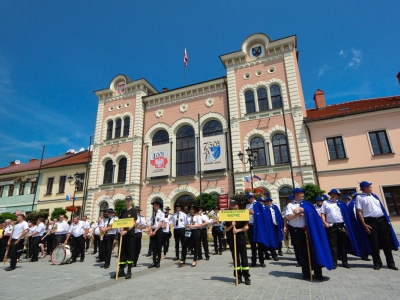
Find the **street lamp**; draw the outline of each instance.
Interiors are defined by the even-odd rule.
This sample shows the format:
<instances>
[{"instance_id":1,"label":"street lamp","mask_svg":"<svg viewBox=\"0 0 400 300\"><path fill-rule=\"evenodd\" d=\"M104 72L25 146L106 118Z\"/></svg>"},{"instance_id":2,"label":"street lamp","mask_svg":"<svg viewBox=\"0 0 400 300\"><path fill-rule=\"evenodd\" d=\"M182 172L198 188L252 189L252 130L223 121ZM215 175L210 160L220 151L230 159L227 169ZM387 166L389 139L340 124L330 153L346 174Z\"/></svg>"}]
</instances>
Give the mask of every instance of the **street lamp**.
<instances>
[{"instance_id":1,"label":"street lamp","mask_svg":"<svg viewBox=\"0 0 400 300\"><path fill-rule=\"evenodd\" d=\"M252 149L248 147L245 151L248 157L246 161L245 158L245 154L240 151L239 150L238 156L241 161L241 162L246 164L249 163L250 167L250 174L251 178L250 179L251 187L253 190L253 176L252 172L253 168L253 165L257 158L257 155L258 153L256 149Z\"/></svg>"},{"instance_id":2,"label":"street lamp","mask_svg":"<svg viewBox=\"0 0 400 300\"><path fill-rule=\"evenodd\" d=\"M67 177L67 180L70 185L73 186L75 185L73 197L73 202L72 206L74 206L75 198L76 191L80 189L81 184L83 184L83 180L80 175L81 174L75 173L73 178L71 175ZM71 214L71 220L73 220L73 214ZM76 180L73 182L74 178Z\"/></svg>"}]
</instances>

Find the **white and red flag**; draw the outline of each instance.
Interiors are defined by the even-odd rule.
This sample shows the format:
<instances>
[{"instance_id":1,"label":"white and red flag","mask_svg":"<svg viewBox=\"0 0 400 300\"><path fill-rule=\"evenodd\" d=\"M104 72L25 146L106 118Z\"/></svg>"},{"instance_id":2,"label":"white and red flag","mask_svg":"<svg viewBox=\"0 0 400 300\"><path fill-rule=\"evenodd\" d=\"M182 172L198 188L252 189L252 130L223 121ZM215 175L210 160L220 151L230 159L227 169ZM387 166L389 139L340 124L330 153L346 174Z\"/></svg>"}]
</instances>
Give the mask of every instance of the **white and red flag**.
<instances>
[{"instance_id":1,"label":"white and red flag","mask_svg":"<svg viewBox=\"0 0 400 300\"><path fill-rule=\"evenodd\" d=\"M184 66L187 67L188 65L188 57L186 49L186 48L185 46L184 53Z\"/></svg>"}]
</instances>

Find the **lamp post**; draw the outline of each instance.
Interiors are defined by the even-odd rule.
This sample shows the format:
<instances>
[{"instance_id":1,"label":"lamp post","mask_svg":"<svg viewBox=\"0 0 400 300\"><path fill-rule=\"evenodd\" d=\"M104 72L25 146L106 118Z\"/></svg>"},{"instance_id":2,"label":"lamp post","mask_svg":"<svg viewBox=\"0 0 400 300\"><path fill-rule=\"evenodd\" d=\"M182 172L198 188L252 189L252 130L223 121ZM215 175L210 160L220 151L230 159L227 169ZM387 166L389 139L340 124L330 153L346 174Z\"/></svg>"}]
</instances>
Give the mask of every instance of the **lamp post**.
<instances>
[{"instance_id":1,"label":"lamp post","mask_svg":"<svg viewBox=\"0 0 400 300\"><path fill-rule=\"evenodd\" d=\"M73 178L71 175L67 177L67 180L70 185L73 186L75 185L73 197L73 202L72 206L74 206L75 198L76 191L79 190L80 185L83 184L83 180L84 181L80 176L80 174L76 173L75 173ZM71 220L73 220L73 214L71 214ZM74 178L76 180L73 182Z\"/></svg>"},{"instance_id":2,"label":"lamp post","mask_svg":"<svg viewBox=\"0 0 400 300\"><path fill-rule=\"evenodd\" d=\"M251 185L251 189L253 189L253 173L252 175L253 165L254 163L257 158L257 150L253 149L252 149L248 147L245 151L248 157L246 161L245 158L245 154L240 151L239 151L238 155L241 162L246 164L249 163L250 167L250 177L251 175L250 181Z\"/></svg>"}]
</instances>

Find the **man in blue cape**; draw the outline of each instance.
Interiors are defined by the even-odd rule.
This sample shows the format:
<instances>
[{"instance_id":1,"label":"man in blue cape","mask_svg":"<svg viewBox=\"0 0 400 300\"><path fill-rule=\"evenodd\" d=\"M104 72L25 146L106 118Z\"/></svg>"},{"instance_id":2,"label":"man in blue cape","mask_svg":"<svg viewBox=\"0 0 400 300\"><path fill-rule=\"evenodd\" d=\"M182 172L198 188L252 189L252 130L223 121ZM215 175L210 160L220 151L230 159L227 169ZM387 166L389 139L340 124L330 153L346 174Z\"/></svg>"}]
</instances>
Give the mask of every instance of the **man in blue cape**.
<instances>
[{"instance_id":1,"label":"man in blue cape","mask_svg":"<svg viewBox=\"0 0 400 300\"><path fill-rule=\"evenodd\" d=\"M280 211L277 205L273 204L273 200L269 195L266 199L266 203L271 210L272 217L278 241L278 253L281 257L282 255L282 242L284 238L283 236L284 224L284 220Z\"/></svg>"},{"instance_id":2,"label":"man in blue cape","mask_svg":"<svg viewBox=\"0 0 400 300\"><path fill-rule=\"evenodd\" d=\"M379 252L380 248L382 248L385 255L388 268L394 270L398 271L393 258L392 249L398 251L399 243L395 234L389 218L386 211L378 197L378 196L372 193L372 183L363 180L360 184L360 188L363 193L358 194L356 198L356 205L357 215L364 228L368 235L374 264L374 270L378 270L383 267Z\"/></svg>"},{"instance_id":3,"label":"man in blue cape","mask_svg":"<svg viewBox=\"0 0 400 300\"><path fill-rule=\"evenodd\" d=\"M294 228L294 241L296 244L300 255L303 277L303 279L307 279L311 278L309 256L311 257L311 267L314 271L315 278L323 281L322 270L323 265L329 270L333 269L333 264L329 246L325 230L322 221L313 204L308 201L304 201L304 191L300 188L296 188L293 192L296 203L290 203L286 209L285 216L290 220L291 224Z\"/></svg>"}]
</instances>

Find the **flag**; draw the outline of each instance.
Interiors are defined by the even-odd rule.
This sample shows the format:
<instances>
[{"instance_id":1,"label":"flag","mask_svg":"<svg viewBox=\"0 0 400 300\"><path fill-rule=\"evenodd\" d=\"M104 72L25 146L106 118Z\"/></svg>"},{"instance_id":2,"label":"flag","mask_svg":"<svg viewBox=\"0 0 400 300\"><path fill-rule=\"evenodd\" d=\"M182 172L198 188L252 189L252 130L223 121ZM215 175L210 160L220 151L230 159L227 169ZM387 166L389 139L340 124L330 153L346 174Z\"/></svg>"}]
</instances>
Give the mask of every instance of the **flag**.
<instances>
[{"instance_id":1,"label":"flag","mask_svg":"<svg viewBox=\"0 0 400 300\"><path fill-rule=\"evenodd\" d=\"M249 183L249 176L244 176L245 181L248 183Z\"/></svg>"},{"instance_id":2,"label":"flag","mask_svg":"<svg viewBox=\"0 0 400 300\"><path fill-rule=\"evenodd\" d=\"M262 179L258 176L256 175L255 175L253 175L253 178L260 180Z\"/></svg>"},{"instance_id":3,"label":"flag","mask_svg":"<svg viewBox=\"0 0 400 300\"><path fill-rule=\"evenodd\" d=\"M185 46L184 53L184 66L187 67L188 65L188 57L186 49L186 48Z\"/></svg>"},{"instance_id":4,"label":"flag","mask_svg":"<svg viewBox=\"0 0 400 300\"><path fill-rule=\"evenodd\" d=\"M72 200L73 196L71 195L66 195L66 201L68 201Z\"/></svg>"}]
</instances>

